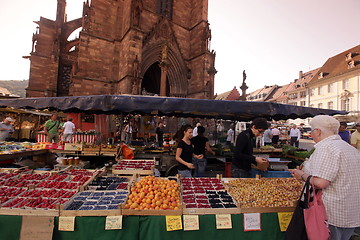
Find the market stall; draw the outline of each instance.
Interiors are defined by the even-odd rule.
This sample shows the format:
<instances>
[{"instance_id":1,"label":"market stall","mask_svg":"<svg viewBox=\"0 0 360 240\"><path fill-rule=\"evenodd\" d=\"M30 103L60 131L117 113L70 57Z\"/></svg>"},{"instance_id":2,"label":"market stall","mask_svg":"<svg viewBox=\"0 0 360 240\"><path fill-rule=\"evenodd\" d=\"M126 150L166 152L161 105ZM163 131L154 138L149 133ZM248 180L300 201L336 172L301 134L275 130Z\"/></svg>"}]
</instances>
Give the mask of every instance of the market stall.
<instances>
[{"instance_id":1,"label":"market stall","mask_svg":"<svg viewBox=\"0 0 360 240\"><path fill-rule=\"evenodd\" d=\"M121 175L108 174L104 168L96 171L90 170L75 170L70 168L64 171L51 172L24 170L12 170L0 169L0 180L2 184L0 191L0 230L5 239L21 239L25 234L28 238L47 239L101 239L105 237L140 239L182 239L186 238L193 239L206 236L210 239L216 239L220 237L233 240L234 234L245 238L264 239L279 239L283 237L283 230L279 221L287 223L278 212L291 212L294 208L290 200L301 190L294 179L251 180L211 178L171 179L148 176L140 177L136 175L125 176ZM152 191L144 192L140 188L150 186L154 187L158 184L163 185L159 191L175 198L161 196L157 201L163 200L162 207L158 209L140 209L132 199L151 199ZM254 191L263 192L265 188L267 201L241 198L248 196L258 196ZM106 224L110 219L122 222L120 230L116 224ZM166 201L183 204L171 207ZM286 199L279 198L277 192L281 192ZM250 194L242 194L245 189ZM222 203L225 208L218 208ZM136 195L137 188L141 191ZM188 219L198 219L193 222ZM129 205L130 200L135 204ZM144 200L143 205L148 203Z\"/></svg>"},{"instance_id":2,"label":"market stall","mask_svg":"<svg viewBox=\"0 0 360 240\"><path fill-rule=\"evenodd\" d=\"M75 143L80 142L78 143L82 142L90 144L95 144L96 142L97 137L97 133L93 132L94 133L75 133L72 135L72 139L71 142ZM47 140L47 135L42 131L36 133L36 141L39 142L46 142ZM60 141L63 141L63 137L64 136L60 135Z\"/></svg>"}]
</instances>

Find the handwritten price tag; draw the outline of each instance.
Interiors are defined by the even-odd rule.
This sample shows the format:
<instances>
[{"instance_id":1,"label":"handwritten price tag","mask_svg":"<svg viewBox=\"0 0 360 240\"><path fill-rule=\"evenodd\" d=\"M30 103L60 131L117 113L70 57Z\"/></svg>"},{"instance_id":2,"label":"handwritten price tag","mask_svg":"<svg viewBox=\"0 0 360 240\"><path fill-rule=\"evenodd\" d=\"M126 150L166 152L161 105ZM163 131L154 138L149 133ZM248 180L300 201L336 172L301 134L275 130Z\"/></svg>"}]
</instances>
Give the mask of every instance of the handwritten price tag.
<instances>
[{"instance_id":1,"label":"handwritten price tag","mask_svg":"<svg viewBox=\"0 0 360 240\"><path fill-rule=\"evenodd\" d=\"M183 215L184 227L184 231L199 230L199 219L198 215Z\"/></svg>"},{"instance_id":2,"label":"handwritten price tag","mask_svg":"<svg viewBox=\"0 0 360 240\"><path fill-rule=\"evenodd\" d=\"M232 224L231 215L229 214L218 214L220 215L216 215L216 228L219 229L232 229Z\"/></svg>"},{"instance_id":3,"label":"handwritten price tag","mask_svg":"<svg viewBox=\"0 0 360 240\"><path fill-rule=\"evenodd\" d=\"M106 219L105 230L111 230L118 229L122 229L122 216L107 216Z\"/></svg>"},{"instance_id":4,"label":"handwritten price tag","mask_svg":"<svg viewBox=\"0 0 360 240\"><path fill-rule=\"evenodd\" d=\"M180 230L182 229L182 221L181 216L166 216L166 227L167 231L171 231Z\"/></svg>"},{"instance_id":5,"label":"handwritten price tag","mask_svg":"<svg viewBox=\"0 0 360 240\"><path fill-rule=\"evenodd\" d=\"M278 215L278 217L280 229L282 232L286 231L291 220L293 215L293 212L279 212Z\"/></svg>"},{"instance_id":6,"label":"handwritten price tag","mask_svg":"<svg viewBox=\"0 0 360 240\"><path fill-rule=\"evenodd\" d=\"M261 231L261 217L260 213L244 213L244 231Z\"/></svg>"},{"instance_id":7,"label":"handwritten price tag","mask_svg":"<svg viewBox=\"0 0 360 240\"><path fill-rule=\"evenodd\" d=\"M59 219L59 223L58 230L61 231L74 231L75 221L75 217L66 217L60 216Z\"/></svg>"}]
</instances>

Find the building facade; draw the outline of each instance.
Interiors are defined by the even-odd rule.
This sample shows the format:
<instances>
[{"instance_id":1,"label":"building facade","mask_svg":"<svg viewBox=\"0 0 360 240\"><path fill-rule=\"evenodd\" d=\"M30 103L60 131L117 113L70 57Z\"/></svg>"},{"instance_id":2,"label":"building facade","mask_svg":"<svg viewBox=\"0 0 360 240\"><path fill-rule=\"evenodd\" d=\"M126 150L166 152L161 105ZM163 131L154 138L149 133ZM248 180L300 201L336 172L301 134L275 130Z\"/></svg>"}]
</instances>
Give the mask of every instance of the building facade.
<instances>
[{"instance_id":1,"label":"building facade","mask_svg":"<svg viewBox=\"0 0 360 240\"><path fill-rule=\"evenodd\" d=\"M328 59L311 81L309 83L309 106L312 107L341 110L349 111L349 115L338 117L342 120L351 122L360 120L360 62L360 45L356 46Z\"/></svg>"},{"instance_id":2,"label":"building facade","mask_svg":"<svg viewBox=\"0 0 360 240\"><path fill-rule=\"evenodd\" d=\"M360 45L359 45L330 58L324 63L322 67L304 73L300 70L299 74L299 78L286 85L274 88L273 86L261 88L247 95L247 101L267 101L300 106L348 111L349 114L342 116L335 116L339 121L355 122L360 121ZM268 88L272 88L270 92Z\"/></svg>"},{"instance_id":3,"label":"building facade","mask_svg":"<svg viewBox=\"0 0 360 240\"><path fill-rule=\"evenodd\" d=\"M208 0L126 0L120 1L98 0L86 1L83 6L82 17L70 21L66 20L66 0L58 0L56 17L54 21L41 17L36 32L33 36L33 45L30 57L30 68L29 85L27 89L27 97L59 96L94 95L103 94L136 94L212 99L214 94L215 58L215 52L210 50L211 32L208 20ZM80 34L74 39L70 39L71 34L81 28Z\"/></svg>"}]
</instances>

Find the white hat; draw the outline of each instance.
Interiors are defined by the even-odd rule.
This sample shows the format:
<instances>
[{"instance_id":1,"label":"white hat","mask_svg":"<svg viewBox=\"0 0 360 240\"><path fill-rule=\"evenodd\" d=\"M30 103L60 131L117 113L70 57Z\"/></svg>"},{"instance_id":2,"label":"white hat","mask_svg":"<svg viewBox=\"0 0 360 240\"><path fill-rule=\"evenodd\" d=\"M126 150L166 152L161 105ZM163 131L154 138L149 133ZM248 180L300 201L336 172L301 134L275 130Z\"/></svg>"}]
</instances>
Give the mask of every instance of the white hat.
<instances>
[{"instance_id":1,"label":"white hat","mask_svg":"<svg viewBox=\"0 0 360 240\"><path fill-rule=\"evenodd\" d=\"M14 120L12 118L8 117L5 119L10 122L13 122Z\"/></svg>"}]
</instances>

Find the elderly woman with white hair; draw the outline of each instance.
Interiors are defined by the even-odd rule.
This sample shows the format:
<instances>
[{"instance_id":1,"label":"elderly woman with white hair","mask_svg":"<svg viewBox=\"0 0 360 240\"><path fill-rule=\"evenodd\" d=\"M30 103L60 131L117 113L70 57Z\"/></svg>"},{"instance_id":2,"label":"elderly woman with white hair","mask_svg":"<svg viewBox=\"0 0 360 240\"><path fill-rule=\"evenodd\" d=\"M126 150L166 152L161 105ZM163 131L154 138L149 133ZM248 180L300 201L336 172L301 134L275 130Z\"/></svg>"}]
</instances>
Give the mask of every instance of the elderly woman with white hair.
<instances>
[{"instance_id":1,"label":"elderly woman with white hair","mask_svg":"<svg viewBox=\"0 0 360 240\"><path fill-rule=\"evenodd\" d=\"M312 176L310 182L314 184L315 188L322 189L322 197L326 210L329 225L331 240L335 239L340 240L348 240L352 235L355 228L360 226L360 154L358 150L342 140L338 133L340 123L335 118L325 115L317 115L310 123L312 130L311 135L315 142L315 150L308 161L304 162L304 166L302 170L298 169L291 171L293 176L300 181L304 181L310 176Z\"/></svg>"}]
</instances>

